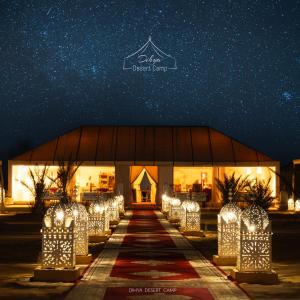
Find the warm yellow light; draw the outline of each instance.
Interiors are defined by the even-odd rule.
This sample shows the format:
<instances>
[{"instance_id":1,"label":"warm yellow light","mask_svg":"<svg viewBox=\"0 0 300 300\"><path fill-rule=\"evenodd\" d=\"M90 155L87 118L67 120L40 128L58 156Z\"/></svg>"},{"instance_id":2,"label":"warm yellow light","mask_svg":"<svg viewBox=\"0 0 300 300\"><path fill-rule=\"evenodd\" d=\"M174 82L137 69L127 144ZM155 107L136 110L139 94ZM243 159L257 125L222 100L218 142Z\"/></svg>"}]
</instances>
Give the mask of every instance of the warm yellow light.
<instances>
[{"instance_id":1,"label":"warm yellow light","mask_svg":"<svg viewBox=\"0 0 300 300\"><path fill-rule=\"evenodd\" d=\"M73 214L76 218L78 216L78 212L75 208L75 210L73 210Z\"/></svg>"},{"instance_id":2,"label":"warm yellow light","mask_svg":"<svg viewBox=\"0 0 300 300\"><path fill-rule=\"evenodd\" d=\"M64 213L61 209L60 211L57 211L56 214L56 218L60 221L62 221L64 218Z\"/></svg>"},{"instance_id":3,"label":"warm yellow light","mask_svg":"<svg viewBox=\"0 0 300 300\"><path fill-rule=\"evenodd\" d=\"M295 202L295 210L296 212L300 212L300 199L297 199Z\"/></svg>"},{"instance_id":4,"label":"warm yellow light","mask_svg":"<svg viewBox=\"0 0 300 300\"><path fill-rule=\"evenodd\" d=\"M295 204L293 199L291 198L289 199L288 200L288 211L294 211L295 209Z\"/></svg>"},{"instance_id":5,"label":"warm yellow light","mask_svg":"<svg viewBox=\"0 0 300 300\"><path fill-rule=\"evenodd\" d=\"M251 232L255 232L256 230L256 226L254 225L249 225L248 230Z\"/></svg>"},{"instance_id":6,"label":"warm yellow light","mask_svg":"<svg viewBox=\"0 0 300 300\"><path fill-rule=\"evenodd\" d=\"M257 167L257 174L260 174L261 176L262 172L262 168L261 167Z\"/></svg>"},{"instance_id":7,"label":"warm yellow light","mask_svg":"<svg viewBox=\"0 0 300 300\"><path fill-rule=\"evenodd\" d=\"M250 173L252 172L250 168L246 168L246 174L248 175L252 174Z\"/></svg>"}]
</instances>

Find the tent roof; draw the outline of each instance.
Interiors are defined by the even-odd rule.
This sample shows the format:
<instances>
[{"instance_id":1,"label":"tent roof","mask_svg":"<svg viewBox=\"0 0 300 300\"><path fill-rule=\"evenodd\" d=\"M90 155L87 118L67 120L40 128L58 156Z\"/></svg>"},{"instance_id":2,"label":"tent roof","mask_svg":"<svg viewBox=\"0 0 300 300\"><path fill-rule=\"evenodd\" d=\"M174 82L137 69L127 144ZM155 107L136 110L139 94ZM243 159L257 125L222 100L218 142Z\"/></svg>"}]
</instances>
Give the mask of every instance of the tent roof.
<instances>
[{"instance_id":1,"label":"tent roof","mask_svg":"<svg viewBox=\"0 0 300 300\"><path fill-rule=\"evenodd\" d=\"M155 165L158 162L163 162L195 164L222 164L226 163L233 164L246 162L258 164L262 162L271 162L273 159L241 143L214 129L208 127L186 126L82 126L20 155L17 156L12 160L33 162L38 161L45 161L74 160L86 162L113 162L128 161L139 164L135 162L150 162Z\"/></svg>"}]
</instances>

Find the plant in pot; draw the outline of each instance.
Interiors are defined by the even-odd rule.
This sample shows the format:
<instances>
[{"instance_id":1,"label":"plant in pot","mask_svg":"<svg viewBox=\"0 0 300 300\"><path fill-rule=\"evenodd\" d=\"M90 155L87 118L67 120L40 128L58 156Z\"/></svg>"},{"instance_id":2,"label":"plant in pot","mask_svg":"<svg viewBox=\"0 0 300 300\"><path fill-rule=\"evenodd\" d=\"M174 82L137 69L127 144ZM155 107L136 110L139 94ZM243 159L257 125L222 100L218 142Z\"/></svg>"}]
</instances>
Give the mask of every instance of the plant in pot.
<instances>
[{"instance_id":1,"label":"plant in pot","mask_svg":"<svg viewBox=\"0 0 300 300\"><path fill-rule=\"evenodd\" d=\"M32 169L30 168L29 167L28 176L30 179L30 183L24 180L20 180L20 183L28 189L33 196L35 200L35 201L32 207L32 212L38 214L43 214L45 210L44 202L44 198L47 190L51 187L52 183L51 181L47 181L47 177L48 167L45 165L42 169L37 166Z\"/></svg>"},{"instance_id":2,"label":"plant in pot","mask_svg":"<svg viewBox=\"0 0 300 300\"><path fill-rule=\"evenodd\" d=\"M51 180L56 183L56 184L61 195L61 202L63 203L67 203L71 201L71 198L69 194L69 186L74 176L81 164L80 162L69 160L66 162L60 159L56 178L52 178Z\"/></svg>"},{"instance_id":3,"label":"plant in pot","mask_svg":"<svg viewBox=\"0 0 300 300\"><path fill-rule=\"evenodd\" d=\"M272 189L270 188L270 184L271 178L269 178L269 179L265 181L256 179L248 183L246 190L247 194L246 195L246 199L249 203L253 203L261 207L266 210L268 210L272 203L275 199L276 197L272 196Z\"/></svg>"},{"instance_id":4,"label":"plant in pot","mask_svg":"<svg viewBox=\"0 0 300 300\"><path fill-rule=\"evenodd\" d=\"M219 179L220 178L215 178L216 182L216 185L218 189L221 194L222 201L222 205L229 203L229 194L231 191L232 201L237 201L239 197L241 192L244 191L244 190L249 183L247 177L243 178L242 175L236 177L235 172L234 172L230 175L225 174L223 180Z\"/></svg>"}]
</instances>

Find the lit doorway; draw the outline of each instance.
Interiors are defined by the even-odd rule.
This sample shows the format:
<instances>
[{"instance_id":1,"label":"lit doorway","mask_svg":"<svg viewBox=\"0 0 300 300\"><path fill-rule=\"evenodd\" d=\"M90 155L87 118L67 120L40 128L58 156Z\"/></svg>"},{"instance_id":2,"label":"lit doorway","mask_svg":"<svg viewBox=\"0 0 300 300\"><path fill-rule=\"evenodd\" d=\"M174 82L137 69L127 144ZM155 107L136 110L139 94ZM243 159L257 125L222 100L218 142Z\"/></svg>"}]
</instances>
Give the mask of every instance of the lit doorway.
<instances>
[{"instance_id":1,"label":"lit doorway","mask_svg":"<svg viewBox=\"0 0 300 300\"><path fill-rule=\"evenodd\" d=\"M131 198L133 203L144 204L148 203L149 204L155 204L156 202L157 187L158 177L158 170L157 166L132 166L130 172L131 194Z\"/></svg>"}]
</instances>

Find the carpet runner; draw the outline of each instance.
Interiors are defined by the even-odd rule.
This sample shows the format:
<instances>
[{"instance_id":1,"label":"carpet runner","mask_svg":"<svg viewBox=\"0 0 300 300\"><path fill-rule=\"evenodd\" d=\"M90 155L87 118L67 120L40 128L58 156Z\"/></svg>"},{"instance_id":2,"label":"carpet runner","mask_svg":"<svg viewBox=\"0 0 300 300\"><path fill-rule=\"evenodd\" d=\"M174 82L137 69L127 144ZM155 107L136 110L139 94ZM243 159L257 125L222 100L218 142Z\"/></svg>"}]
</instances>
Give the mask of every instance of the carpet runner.
<instances>
[{"instance_id":1,"label":"carpet runner","mask_svg":"<svg viewBox=\"0 0 300 300\"><path fill-rule=\"evenodd\" d=\"M228 279L196 250L190 244L163 216L160 212L149 210L134 210L126 213L126 217L122 220L99 256L89 268L80 282L71 291L67 296L66 300L81 299L87 300L102 299L106 300L115 299L143 299L147 300L162 299L199 299L204 300L223 299L248 299L244 292Z\"/></svg>"}]
</instances>

